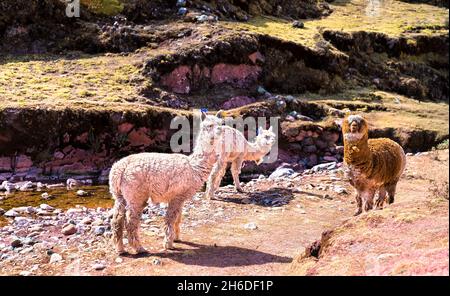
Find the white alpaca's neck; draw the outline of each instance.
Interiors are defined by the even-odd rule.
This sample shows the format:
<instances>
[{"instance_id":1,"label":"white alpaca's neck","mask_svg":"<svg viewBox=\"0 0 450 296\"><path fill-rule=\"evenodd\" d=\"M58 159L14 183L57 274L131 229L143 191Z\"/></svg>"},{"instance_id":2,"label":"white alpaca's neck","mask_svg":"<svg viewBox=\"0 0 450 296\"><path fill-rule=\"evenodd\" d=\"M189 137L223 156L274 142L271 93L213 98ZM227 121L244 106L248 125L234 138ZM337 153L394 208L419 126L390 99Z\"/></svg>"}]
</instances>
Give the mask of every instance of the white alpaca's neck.
<instances>
[{"instance_id":1,"label":"white alpaca's neck","mask_svg":"<svg viewBox=\"0 0 450 296\"><path fill-rule=\"evenodd\" d=\"M199 178L202 182L206 181L211 171L214 164L217 159L217 156L214 150L211 146L206 139L204 139L202 134L199 134L195 145L193 153L189 156L191 165L193 169L196 173Z\"/></svg>"}]
</instances>

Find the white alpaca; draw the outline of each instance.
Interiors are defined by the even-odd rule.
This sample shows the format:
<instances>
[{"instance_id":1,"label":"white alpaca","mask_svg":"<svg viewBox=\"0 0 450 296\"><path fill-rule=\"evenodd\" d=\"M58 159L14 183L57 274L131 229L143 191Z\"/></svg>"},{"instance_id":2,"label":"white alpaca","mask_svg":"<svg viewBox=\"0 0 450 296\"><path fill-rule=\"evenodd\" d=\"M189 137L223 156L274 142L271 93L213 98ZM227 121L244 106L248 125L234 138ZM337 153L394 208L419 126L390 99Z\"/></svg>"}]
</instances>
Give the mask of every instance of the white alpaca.
<instances>
[{"instance_id":1,"label":"white alpaca","mask_svg":"<svg viewBox=\"0 0 450 296\"><path fill-rule=\"evenodd\" d=\"M154 203L168 203L168 207L165 222L165 230L164 249L171 249L174 241L179 239L182 206L184 201L190 198L201 188L208 177L217 158L216 145L222 135L222 120L214 116L208 116L203 113L198 136L193 153L188 156L182 154L148 153L141 153L128 156L118 161L112 166L109 177L110 192L115 200L113 219L111 223L114 243L118 253L124 253L123 236L123 226L126 225L129 244L136 253L146 252L140 243L139 234L140 218L144 207L149 199Z\"/></svg>"},{"instance_id":2,"label":"white alpaca","mask_svg":"<svg viewBox=\"0 0 450 296\"><path fill-rule=\"evenodd\" d=\"M224 126L224 135L222 139L220 153L219 157L207 181L207 186L204 197L206 198L213 199L215 191L217 190L226 171L228 164L231 163L231 171L235 187L238 192L244 192L240 184L239 175L241 172L242 163L245 161L255 161L258 165L263 162L264 156L269 153L272 147L275 142L276 136L273 132L273 128L271 127L267 130L265 130L261 127L259 128L257 137L253 143L247 141L241 132L228 126Z\"/></svg>"}]
</instances>

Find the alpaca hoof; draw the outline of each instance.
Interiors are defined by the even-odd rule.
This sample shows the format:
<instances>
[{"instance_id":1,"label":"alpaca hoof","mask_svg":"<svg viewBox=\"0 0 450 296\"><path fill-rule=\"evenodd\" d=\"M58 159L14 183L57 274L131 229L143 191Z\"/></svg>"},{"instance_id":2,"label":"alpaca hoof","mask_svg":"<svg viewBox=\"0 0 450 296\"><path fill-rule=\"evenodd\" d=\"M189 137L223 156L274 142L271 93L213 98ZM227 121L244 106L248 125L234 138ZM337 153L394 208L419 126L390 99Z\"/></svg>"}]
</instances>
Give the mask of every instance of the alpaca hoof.
<instances>
[{"instance_id":1,"label":"alpaca hoof","mask_svg":"<svg viewBox=\"0 0 450 296\"><path fill-rule=\"evenodd\" d=\"M357 216L361 214L362 212L361 208L360 210L359 208L354 214L354 216Z\"/></svg>"},{"instance_id":2,"label":"alpaca hoof","mask_svg":"<svg viewBox=\"0 0 450 296\"><path fill-rule=\"evenodd\" d=\"M116 252L118 256L122 256L128 253L123 249L119 249L121 250L116 250Z\"/></svg>"},{"instance_id":3,"label":"alpaca hoof","mask_svg":"<svg viewBox=\"0 0 450 296\"><path fill-rule=\"evenodd\" d=\"M170 250L174 249L173 244L172 242L165 242L163 246L164 248L164 250Z\"/></svg>"}]
</instances>

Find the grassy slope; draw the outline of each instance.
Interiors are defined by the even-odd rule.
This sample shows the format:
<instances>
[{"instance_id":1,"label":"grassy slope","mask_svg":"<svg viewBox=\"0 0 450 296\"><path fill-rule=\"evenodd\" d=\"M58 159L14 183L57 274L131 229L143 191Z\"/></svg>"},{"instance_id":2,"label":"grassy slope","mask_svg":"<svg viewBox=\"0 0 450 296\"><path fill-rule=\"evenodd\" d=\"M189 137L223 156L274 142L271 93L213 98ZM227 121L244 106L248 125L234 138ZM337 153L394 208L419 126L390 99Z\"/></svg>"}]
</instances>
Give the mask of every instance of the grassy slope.
<instances>
[{"instance_id":1,"label":"grassy slope","mask_svg":"<svg viewBox=\"0 0 450 296\"><path fill-rule=\"evenodd\" d=\"M318 40L317 34L323 29L340 30L349 32L352 31L362 31L381 32L393 36L405 35L405 31L417 26L443 26L448 18L448 9L439 8L434 6L423 4L414 4L406 3L394 0L385 0L379 6L375 5L367 5L367 1L361 0L337 0L330 5L334 10L330 16L320 19L312 19L304 20L305 25L304 29L299 29L293 28L290 21L269 17L258 17L251 20L247 23L227 23L226 25L232 28L264 34L268 34L286 40L300 43L310 46L314 46ZM437 32L426 28L422 33L432 34Z\"/></svg>"},{"instance_id":2,"label":"grassy slope","mask_svg":"<svg viewBox=\"0 0 450 296\"><path fill-rule=\"evenodd\" d=\"M62 56L50 56L46 55L30 56L0 57L0 108L11 107L28 107L43 106L50 107L142 110L154 107L136 102L138 95L137 87L143 82L138 73L143 61L150 56L166 52L167 49L143 49L136 53L124 56L109 54L103 55L69 54ZM372 11L363 0L337 0L332 4L334 11L330 16L320 19L305 20L305 29L294 29L289 21L264 17L258 17L247 23L238 23L222 22L218 24L234 30L247 30L272 35L280 38L313 46L317 40L317 34L321 28L350 31L361 30L382 32L392 35L400 35L413 26L443 25L448 17L448 10L429 5L413 4L390 0L383 1L384 5ZM448 134L448 104L422 103L403 96L369 89L363 90L349 90L344 93L327 96L312 94L303 94L298 97L327 104L337 101L348 104L362 102L369 104L381 104L387 107L388 112L374 111L368 115L375 126L405 127L435 130L442 134ZM207 33L208 27L202 24L195 27L202 32L199 36ZM399 98L401 105L393 102L393 97ZM184 26L181 22L174 26ZM408 60L412 57L401 57ZM432 34L430 30L423 31ZM415 59L428 57L414 57Z\"/></svg>"}]
</instances>

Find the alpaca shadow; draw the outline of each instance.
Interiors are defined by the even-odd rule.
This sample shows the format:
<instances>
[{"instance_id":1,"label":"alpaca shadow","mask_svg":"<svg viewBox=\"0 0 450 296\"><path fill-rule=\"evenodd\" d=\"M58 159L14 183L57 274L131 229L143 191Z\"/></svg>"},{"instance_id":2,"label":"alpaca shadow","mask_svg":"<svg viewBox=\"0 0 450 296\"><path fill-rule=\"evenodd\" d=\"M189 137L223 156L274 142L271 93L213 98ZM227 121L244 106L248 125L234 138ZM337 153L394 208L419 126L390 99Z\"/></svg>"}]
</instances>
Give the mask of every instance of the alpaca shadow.
<instances>
[{"instance_id":1,"label":"alpaca shadow","mask_svg":"<svg viewBox=\"0 0 450 296\"><path fill-rule=\"evenodd\" d=\"M230 202L240 204L252 204L265 207L277 207L281 206L286 205L294 198L292 189L274 187L266 191L246 192L243 193L246 198L242 198L228 197L217 198L217 200L226 202Z\"/></svg>"},{"instance_id":2,"label":"alpaca shadow","mask_svg":"<svg viewBox=\"0 0 450 296\"><path fill-rule=\"evenodd\" d=\"M168 258L180 263L188 265L193 265L209 267L225 267L240 266L259 265L269 263L290 263L293 259L289 257L279 256L255 250L232 246L216 246L204 245L191 242L182 241L175 244L178 245L182 244L190 247L188 248L179 247L167 252L151 253L147 253L135 255L127 254L126 257L137 258L148 257L152 257L156 256L162 258Z\"/></svg>"}]
</instances>

